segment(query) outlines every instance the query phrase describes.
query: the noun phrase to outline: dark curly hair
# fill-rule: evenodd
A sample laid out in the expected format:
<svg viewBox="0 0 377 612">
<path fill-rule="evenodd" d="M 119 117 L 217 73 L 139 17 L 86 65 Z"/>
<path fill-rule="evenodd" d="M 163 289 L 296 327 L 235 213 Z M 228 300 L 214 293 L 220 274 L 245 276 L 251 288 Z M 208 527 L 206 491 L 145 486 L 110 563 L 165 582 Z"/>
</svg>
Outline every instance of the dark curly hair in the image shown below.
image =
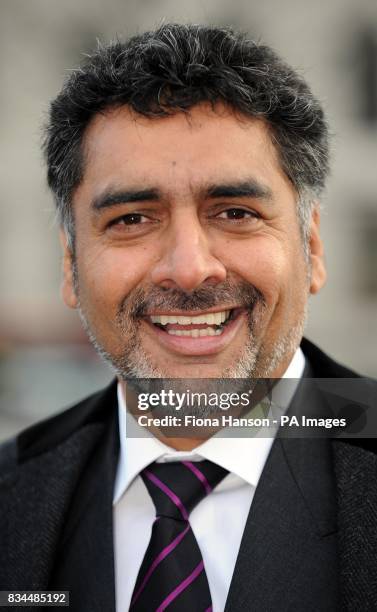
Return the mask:
<svg viewBox="0 0 377 612">
<path fill-rule="evenodd" d="M 108 107 L 128 105 L 138 113 L 151 117 L 159 117 L 186 110 L 205 100 L 213 105 L 220 101 L 245 116 L 262 118 L 267 122 L 284 171 L 295 187 L 298 195 L 298 213 L 303 236 L 307 237 L 308 222 L 312 205 L 323 189 L 328 171 L 328 129 L 322 108 L 305 81 L 269 47 L 251 40 L 244 34 L 231 29 L 198 25 L 164 24 L 157 29 L 132 37 L 127 42 L 115 41 L 106 46 L 99 45 L 96 51 L 85 59 L 82 65 L 71 73 L 58 96 L 51 103 L 49 121 L 45 129 L 44 148 L 48 171 L 48 183 L 54 194 L 60 220 L 66 229 L 72 250 L 74 245 L 74 221 L 71 206 L 72 194 L 81 181 L 84 171 L 81 145 L 85 130 L 93 116 Z"/>
</svg>

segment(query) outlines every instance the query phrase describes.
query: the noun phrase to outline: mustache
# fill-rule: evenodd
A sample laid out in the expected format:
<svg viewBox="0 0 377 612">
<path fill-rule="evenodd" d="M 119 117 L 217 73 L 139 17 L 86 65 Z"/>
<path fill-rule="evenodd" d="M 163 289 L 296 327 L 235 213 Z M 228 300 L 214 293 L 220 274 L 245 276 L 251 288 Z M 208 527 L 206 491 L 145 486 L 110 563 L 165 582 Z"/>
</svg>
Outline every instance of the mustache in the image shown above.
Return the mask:
<svg viewBox="0 0 377 612">
<path fill-rule="evenodd" d="M 241 281 L 237 283 L 229 281 L 215 285 L 204 285 L 191 292 L 186 292 L 177 288 L 166 288 L 155 286 L 144 288 L 139 287 L 123 299 L 118 310 L 118 319 L 124 323 L 125 318 L 136 321 L 154 310 L 169 310 L 192 311 L 213 308 L 217 306 L 225 307 L 227 305 L 241 307 L 251 311 L 258 304 L 265 307 L 266 303 L 264 296 L 254 285 Z"/>
</svg>

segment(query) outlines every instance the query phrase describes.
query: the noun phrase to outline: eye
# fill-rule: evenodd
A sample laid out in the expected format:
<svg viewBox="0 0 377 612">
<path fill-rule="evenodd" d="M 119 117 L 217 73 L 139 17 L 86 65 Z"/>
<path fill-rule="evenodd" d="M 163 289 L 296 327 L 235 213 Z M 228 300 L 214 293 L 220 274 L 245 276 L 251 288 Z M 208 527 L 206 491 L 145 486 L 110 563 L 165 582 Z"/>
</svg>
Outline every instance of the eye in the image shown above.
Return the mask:
<svg viewBox="0 0 377 612">
<path fill-rule="evenodd" d="M 110 223 L 110 226 L 119 225 L 128 225 L 126 226 L 136 225 L 144 223 L 148 220 L 146 216 L 141 214 L 142 213 L 128 213 L 130 214 L 123 215 L 123 216 L 116 219 Z"/>
<path fill-rule="evenodd" d="M 218 218 L 237 221 L 241 220 L 245 220 L 258 219 L 260 215 L 254 211 L 247 210 L 240 208 L 230 208 L 223 211 L 217 215 L 217 219 Z"/>
</svg>

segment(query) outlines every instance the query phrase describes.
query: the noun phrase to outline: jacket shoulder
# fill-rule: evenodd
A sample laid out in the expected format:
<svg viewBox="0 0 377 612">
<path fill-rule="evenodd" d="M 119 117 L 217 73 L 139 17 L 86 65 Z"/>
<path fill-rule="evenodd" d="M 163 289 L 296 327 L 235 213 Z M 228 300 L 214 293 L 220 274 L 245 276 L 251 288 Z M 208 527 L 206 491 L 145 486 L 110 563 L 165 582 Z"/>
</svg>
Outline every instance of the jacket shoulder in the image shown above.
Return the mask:
<svg viewBox="0 0 377 612">
<path fill-rule="evenodd" d="M 360 403 L 372 410 L 376 404 L 377 392 L 377 380 L 363 376 L 334 360 L 314 344 L 304 337 L 301 343 L 301 347 L 310 366 L 310 374 L 315 378 L 328 379 L 347 379 L 348 388 L 352 384 L 357 390 Z M 359 457 L 367 462 L 373 462 L 377 454 L 377 440 L 374 438 L 346 438 L 335 440 L 333 444 L 335 453 L 342 461 L 346 461 L 348 457 L 354 457 L 356 452 Z M 331 384 L 327 387 L 331 390 Z M 355 383 L 351 382 L 354 379 Z"/>
<path fill-rule="evenodd" d="M 16 464 L 17 458 L 17 437 L 15 436 L 1 443 L 0 444 L 0 475 Z"/>
</svg>

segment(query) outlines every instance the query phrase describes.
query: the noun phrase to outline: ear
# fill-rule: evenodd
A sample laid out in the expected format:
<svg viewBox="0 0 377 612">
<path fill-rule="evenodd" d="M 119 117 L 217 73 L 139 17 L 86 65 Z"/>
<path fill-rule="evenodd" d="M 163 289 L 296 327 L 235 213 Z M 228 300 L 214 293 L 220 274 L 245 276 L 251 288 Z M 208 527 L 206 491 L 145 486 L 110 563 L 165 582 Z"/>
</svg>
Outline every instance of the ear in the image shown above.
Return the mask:
<svg viewBox="0 0 377 612">
<path fill-rule="evenodd" d="M 313 209 L 311 221 L 309 241 L 309 253 L 311 264 L 311 269 L 310 292 L 312 294 L 319 292 L 326 282 L 327 276 L 324 258 L 324 253 L 323 244 L 320 235 L 320 214 L 319 207 L 317 204 Z"/>
<path fill-rule="evenodd" d="M 75 309 L 78 305 L 78 298 L 74 290 L 73 273 L 73 260 L 71 248 L 70 248 L 65 230 L 60 227 L 59 233 L 59 237 L 63 252 L 63 263 L 62 267 L 63 277 L 61 287 L 61 295 L 64 302 L 68 307 Z"/>
</svg>

